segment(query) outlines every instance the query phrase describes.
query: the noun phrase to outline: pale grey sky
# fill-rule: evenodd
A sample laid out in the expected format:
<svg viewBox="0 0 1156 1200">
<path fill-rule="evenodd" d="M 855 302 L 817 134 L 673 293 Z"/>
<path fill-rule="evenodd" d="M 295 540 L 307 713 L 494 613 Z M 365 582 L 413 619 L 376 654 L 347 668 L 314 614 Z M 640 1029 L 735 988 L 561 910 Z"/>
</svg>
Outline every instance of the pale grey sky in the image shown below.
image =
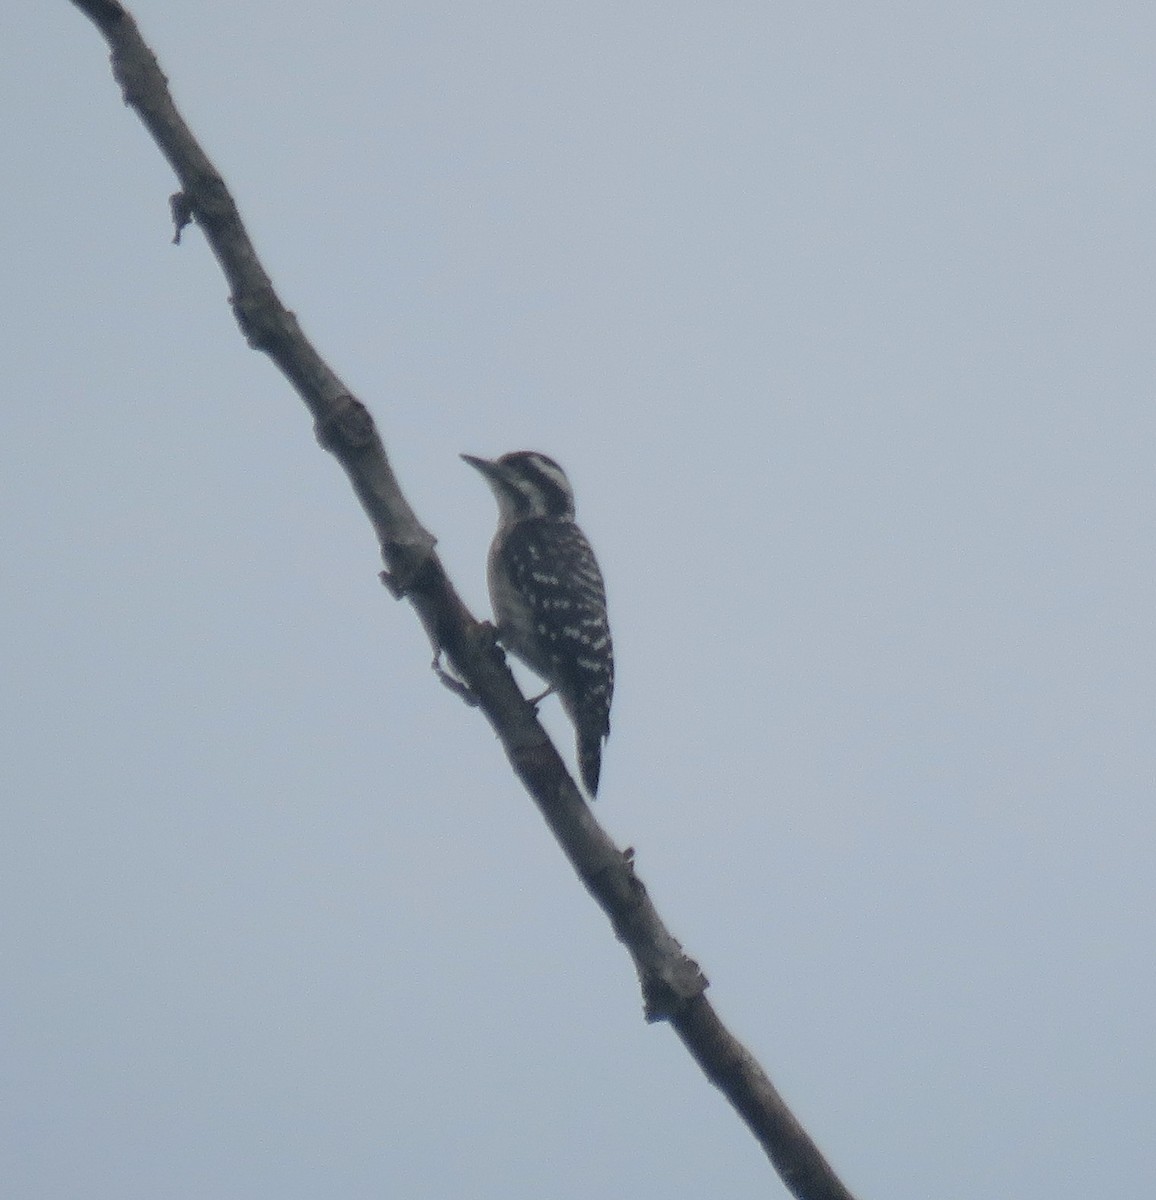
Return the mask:
<svg viewBox="0 0 1156 1200">
<path fill-rule="evenodd" d="M 862 1200 L 1144 1196 L 1156 1190 L 1156 814 L 1154 198 L 1156 194 L 1156 11 L 1148 4 L 481 4 L 138 0 L 135 11 L 187 118 L 227 178 L 287 305 L 380 421 L 399 473 L 466 598 L 481 613 L 493 500 L 457 454 L 539 448 L 564 463 L 608 580 L 620 678 L 597 812 L 637 860 L 658 907 L 713 981 L 712 997 Z M 369 527 L 287 383 L 237 335 L 220 273 L 196 229 L 170 246 L 171 173 L 112 83 L 103 41 L 67 0 L 38 0 L 0 13 L 0 248 L 6 400 L 0 407 L 0 729 L 0 1169 L 11 1200 L 370 1200 L 786 1195 L 753 1142 L 665 1028 L 643 1026 L 632 968 L 516 785 L 483 721 L 435 683 L 417 621 L 383 592 Z M 566 721 L 547 702 L 544 714 L 570 754 Z"/>
</svg>

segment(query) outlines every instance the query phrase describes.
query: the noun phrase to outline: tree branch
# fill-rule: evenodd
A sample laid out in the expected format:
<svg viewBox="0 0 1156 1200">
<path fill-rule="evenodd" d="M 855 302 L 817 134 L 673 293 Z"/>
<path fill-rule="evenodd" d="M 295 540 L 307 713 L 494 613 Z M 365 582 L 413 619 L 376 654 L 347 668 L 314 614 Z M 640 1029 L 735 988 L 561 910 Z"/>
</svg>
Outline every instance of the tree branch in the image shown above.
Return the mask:
<svg viewBox="0 0 1156 1200">
<path fill-rule="evenodd" d="M 595 820 L 531 706 L 522 695 L 495 644 L 492 627 L 478 622 L 461 602 L 434 549 L 436 540 L 421 524 L 399 488 L 373 418 L 322 359 L 278 297 L 250 241 L 228 188 L 173 104 L 165 78 L 130 14 L 115 0 L 72 0 L 97 26 L 111 47 L 112 68 L 127 103 L 136 110 L 179 179 L 181 190 L 171 199 L 176 235 L 193 219 L 202 229 L 230 285 L 233 312 L 249 345 L 267 354 L 290 381 L 314 417 L 318 441 L 341 463 L 378 537 L 385 568 L 383 578 L 394 595 L 410 601 L 434 647 L 435 665 L 443 655 L 492 725 L 512 765 L 587 889 L 609 917 L 618 939 L 628 947 L 639 975 L 648 1021 L 669 1020 L 701 1067 L 745 1120 L 797 1200 L 853 1200 L 749 1052 L 724 1027 L 704 994 L 707 980 L 660 919 L 633 867 L 633 853 L 620 851 Z"/>
</svg>

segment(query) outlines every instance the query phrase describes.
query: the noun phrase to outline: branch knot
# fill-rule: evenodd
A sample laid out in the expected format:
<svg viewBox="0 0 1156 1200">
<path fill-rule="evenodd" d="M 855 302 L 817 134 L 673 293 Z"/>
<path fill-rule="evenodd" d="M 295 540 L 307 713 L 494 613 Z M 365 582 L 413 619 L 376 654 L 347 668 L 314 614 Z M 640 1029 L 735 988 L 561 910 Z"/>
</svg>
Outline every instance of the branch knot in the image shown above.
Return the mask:
<svg viewBox="0 0 1156 1200">
<path fill-rule="evenodd" d="M 340 457 L 342 452 L 357 453 L 371 447 L 379 440 L 375 424 L 367 408 L 350 394 L 345 393 L 333 400 L 327 413 L 315 422 L 315 431 L 318 442 L 326 449 Z"/>
</svg>

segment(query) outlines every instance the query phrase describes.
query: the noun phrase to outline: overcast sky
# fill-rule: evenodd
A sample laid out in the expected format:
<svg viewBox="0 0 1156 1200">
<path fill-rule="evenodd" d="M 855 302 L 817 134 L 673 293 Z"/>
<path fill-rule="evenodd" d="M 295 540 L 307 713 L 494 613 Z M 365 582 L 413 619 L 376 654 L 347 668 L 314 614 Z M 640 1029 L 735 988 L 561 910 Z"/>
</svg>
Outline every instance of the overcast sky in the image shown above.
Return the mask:
<svg viewBox="0 0 1156 1200">
<path fill-rule="evenodd" d="M 712 980 L 712 997 L 861 1200 L 1022 1200 L 1156 1194 L 1156 679 L 1153 448 L 1156 443 L 1156 11 L 1150 3 L 450 3 L 138 0 L 134 8 L 185 116 L 226 177 L 286 304 L 382 425 L 397 471 L 468 602 L 482 615 L 493 498 L 457 455 L 538 448 L 565 465 L 608 581 L 619 679 L 597 813 L 636 859 L 659 910 Z M 171 246 L 171 172 L 112 82 L 103 40 L 67 0 L 35 0 L 0 12 L 0 329 L 6 380 L 0 411 L 0 1169 L 5 1200 L 471 1200 L 786 1196 L 758 1147 L 665 1027 L 644 1025 L 632 966 L 517 785 L 484 721 L 436 683 L 415 616 L 384 593 L 371 529 L 288 384 L 238 336 L 222 278 L 197 229 Z M 543 715 L 570 757 L 571 730 L 550 700 Z"/>
</svg>

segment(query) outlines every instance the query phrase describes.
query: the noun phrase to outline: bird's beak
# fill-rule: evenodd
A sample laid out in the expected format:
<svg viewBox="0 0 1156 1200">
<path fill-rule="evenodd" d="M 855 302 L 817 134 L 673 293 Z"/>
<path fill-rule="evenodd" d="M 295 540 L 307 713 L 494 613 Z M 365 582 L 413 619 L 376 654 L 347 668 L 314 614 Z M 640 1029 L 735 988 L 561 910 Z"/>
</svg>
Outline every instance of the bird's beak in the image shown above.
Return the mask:
<svg viewBox="0 0 1156 1200">
<path fill-rule="evenodd" d="M 496 465 L 490 460 L 463 453 L 460 456 L 463 460 L 483 474 L 488 480 L 494 478 L 497 473 Z"/>
</svg>

